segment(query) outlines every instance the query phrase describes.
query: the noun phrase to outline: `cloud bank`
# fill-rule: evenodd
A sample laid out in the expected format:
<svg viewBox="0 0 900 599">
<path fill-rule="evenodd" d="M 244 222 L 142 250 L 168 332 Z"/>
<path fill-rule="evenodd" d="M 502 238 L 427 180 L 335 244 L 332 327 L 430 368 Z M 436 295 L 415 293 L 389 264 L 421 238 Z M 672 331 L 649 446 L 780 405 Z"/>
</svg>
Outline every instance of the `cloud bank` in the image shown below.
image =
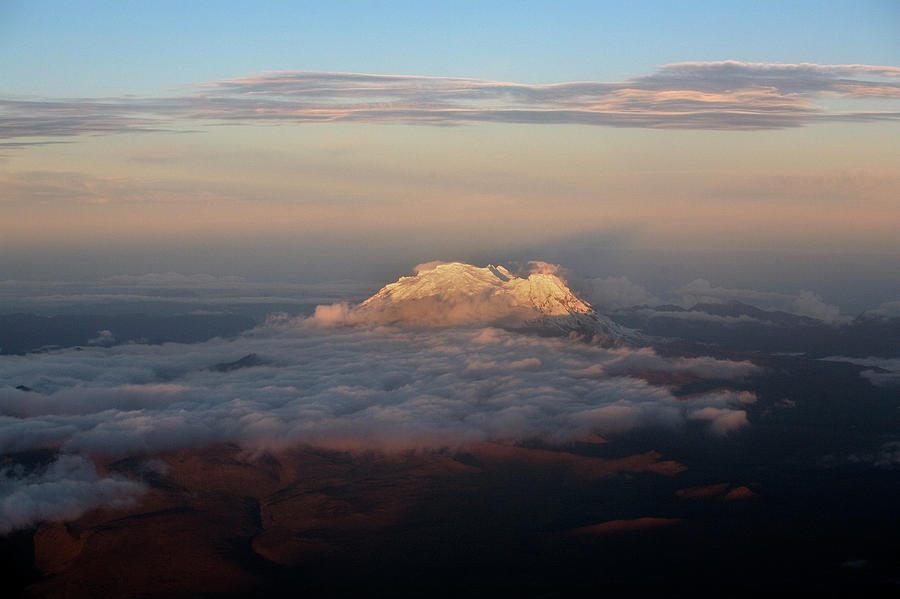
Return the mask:
<svg viewBox="0 0 900 599">
<path fill-rule="evenodd" d="M 872 318 L 878 318 L 889 319 L 900 318 L 900 301 L 890 301 L 883 303 L 876 308 L 866 311 L 865 316 Z"/>
<path fill-rule="evenodd" d="M 667 389 L 641 380 L 641 373 L 682 373 L 694 377 L 741 378 L 755 371 L 753 364 L 704 358 L 684 359 L 659 357 L 650 349 L 608 349 L 567 339 L 531 337 L 491 328 L 420 331 L 374 326 L 333 328 L 320 326 L 312 320 L 282 318 L 232 341 L 216 340 L 200 344 L 130 345 L 3 357 L 0 379 L 0 452 L 58 446 L 62 451 L 119 455 L 152 452 L 224 441 L 275 447 L 304 443 L 342 449 L 437 447 L 489 440 L 513 442 L 531 438 L 566 440 L 590 434 L 622 432 L 645 425 L 680 427 L 698 410 L 711 406 L 742 412 L 744 399 L 713 394 L 681 402 Z M 260 365 L 221 373 L 209 368 L 218 363 L 230 363 L 249 353 L 258 354 Z M 14 388 L 25 384 L 32 392 Z"/>
<path fill-rule="evenodd" d="M 803 290 L 796 295 L 784 293 L 746 289 L 716 287 L 704 279 L 697 279 L 674 290 L 673 293 L 681 297 L 682 302 L 689 306 L 699 303 L 716 303 L 728 301 L 738 301 L 747 302 L 765 309 L 776 309 L 822 321 L 828 324 L 837 325 L 850 322 L 851 318 L 841 314 L 839 307 L 825 303 L 819 295 L 811 291 Z"/>
<path fill-rule="evenodd" d="M 144 485 L 127 479 L 112 477 L 99 477 L 92 462 L 82 457 L 73 455 L 64 455 L 49 465 L 27 474 L 15 468 L 8 468 L 0 471 L 0 534 L 5 534 L 13 530 L 27 527 L 44 520 L 70 520 L 78 517 L 88 510 L 101 505 L 113 508 L 127 507 L 146 491 Z"/>
<path fill-rule="evenodd" d="M 586 298 L 594 305 L 600 309 L 612 310 L 641 305 L 656 305 L 663 302 L 642 286 L 633 282 L 627 276 L 610 277 L 586 279 L 582 284 Z"/>
<path fill-rule="evenodd" d="M 231 441 L 253 450 L 308 446 L 349 451 L 390 451 L 456 448 L 485 441 L 512 443 L 538 439 L 553 443 L 624 433 L 640 428 L 680 429 L 694 422 L 714 435 L 725 435 L 749 425 L 745 406 L 757 400 L 751 392 L 722 389 L 685 398 L 676 397 L 660 380 L 741 379 L 758 371 L 752 363 L 703 358 L 662 357 L 650 348 L 606 348 L 573 339 L 530 336 L 490 327 L 415 329 L 379 325 L 329 326 L 329 319 L 345 324 L 347 305 L 320 306 L 313 318 L 278 316 L 237 338 L 194 344 L 88 346 L 83 349 L 0 357 L 0 455 L 47 448 L 60 452 L 55 462 L 33 470 L 13 464 L 0 473 L 0 534 L 45 520 L 68 520 L 98 506 L 121 507 L 135 501 L 146 489 L 138 482 L 97 474 L 92 457 L 150 456 L 159 452 Z"/>
<path fill-rule="evenodd" d="M 312 123 L 335 122 L 442 124 L 480 123 L 573 124 L 620 127 L 751 130 L 796 127 L 823 121 L 892 121 L 900 118 L 900 112 L 892 102 L 900 99 L 900 68 L 891 66 L 754 63 L 734 61 L 676 63 L 662 66 L 656 72 L 621 82 L 569 82 L 538 85 L 464 78 L 321 72 L 270 72 L 198 84 L 190 95 L 175 97 L 66 98 L 62 99 L 0 98 L 0 139 L 51 138 L 142 131 L 175 131 L 205 123 Z M 815 102 L 826 97 L 851 101 L 881 101 L 881 109 L 839 111 Z"/>
</svg>

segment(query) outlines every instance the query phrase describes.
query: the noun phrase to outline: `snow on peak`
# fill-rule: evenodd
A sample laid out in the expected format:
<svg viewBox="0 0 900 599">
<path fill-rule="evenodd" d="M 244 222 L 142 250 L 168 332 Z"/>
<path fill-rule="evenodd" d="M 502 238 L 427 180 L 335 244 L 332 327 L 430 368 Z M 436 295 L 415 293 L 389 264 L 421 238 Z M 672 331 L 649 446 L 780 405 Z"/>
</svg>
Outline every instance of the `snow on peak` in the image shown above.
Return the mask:
<svg viewBox="0 0 900 599">
<path fill-rule="evenodd" d="M 483 268 L 458 262 L 420 264 L 417 275 L 404 277 L 386 286 L 354 310 L 363 319 L 384 322 L 396 322 L 421 326 L 443 326 L 463 324 L 493 324 L 515 326 L 543 317 L 566 316 L 574 314 L 593 314 L 593 308 L 573 294 L 559 277 L 553 274 L 534 273 L 526 277 L 518 277 L 502 266 L 489 265 Z"/>
<path fill-rule="evenodd" d="M 490 326 L 555 335 L 576 332 L 606 344 L 618 344 L 623 341 L 640 341 L 633 332 L 618 326 L 605 316 L 597 314 L 590 305 L 573 294 L 556 273 L 557 269 L 541 263 L 530 275 L 519 277 L 500 265 L 482 267 L 456 262 L 430 262 L 416 267 L 417 274 L 400 278 L 397 282 L 387 285 L 360 305 L 353 307 L 343 304 L 317 307 L 313 319 L 317 324 L 326 326 L 346 324 L 392 324 L 417 327 Z"/>
</svg>

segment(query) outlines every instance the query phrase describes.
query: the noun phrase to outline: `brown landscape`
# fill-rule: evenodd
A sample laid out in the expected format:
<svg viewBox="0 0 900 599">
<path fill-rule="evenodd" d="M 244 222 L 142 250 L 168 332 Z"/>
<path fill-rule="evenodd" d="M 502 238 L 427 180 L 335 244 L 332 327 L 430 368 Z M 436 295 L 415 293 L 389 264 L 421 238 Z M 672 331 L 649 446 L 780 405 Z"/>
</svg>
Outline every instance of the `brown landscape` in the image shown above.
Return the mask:
<svg viewBox="0 0 900 599">
<path fill-rule="evenodd" d="M 644 473 L 671 478 L 686 468 L 652 451 L 619 459 L 586 457 L 562 450 L 535 449 L 484 443 L 460 452 L 409 452 L 395 455 L 346 453 L 300 449 L 275 453 L 254 451 L 229 445 L 168 453 L 153 457 L 154 472 L 146 468 L 147 460 L 129 459 L 107 463 L 105 471 L 143 480 L 150 489 L 137 505 L 127 510 L 96 509 L 71 523 L 44 522 L 34 533 L 35 567 L 45 576 L 28 589 L 30 594 L 49 597 L 223 594 L 246 592 L 263 585 L 279 567 L 309 570 L 324 560 L 371 560 L 381 551 L 462 517 L 458 498 L 477 495 L 480 486 L 505 473 L 527 470 L 535 477 L 554 476 L 569 484 L 583 484 L 617 474 Z M 649 517 L 626 522 L 592 523 L 579 531 L 639 530 L 678 521 Z M 546 530 L 549 535 L 564 535 L 570 530 Z"/>
</svg>

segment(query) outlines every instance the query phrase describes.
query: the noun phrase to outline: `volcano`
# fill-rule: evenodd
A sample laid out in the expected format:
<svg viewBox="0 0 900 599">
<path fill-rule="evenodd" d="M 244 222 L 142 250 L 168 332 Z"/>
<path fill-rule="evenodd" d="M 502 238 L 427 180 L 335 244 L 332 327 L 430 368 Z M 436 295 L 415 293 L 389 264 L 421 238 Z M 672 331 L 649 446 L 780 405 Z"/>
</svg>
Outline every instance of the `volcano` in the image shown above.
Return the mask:
<svg viewBox="0 0 900 599">
<path fill-rule="evenodd" d="M 490 326 L 548 334 L 569 334 L 574 332 L 588 336 L 606 344 L 614 344 L 635 339 L 635 335 L 597 312 L 589 303 L 576 296 L 559 276 L 546 272 L 517 276 L 504 267 L 491 265 L 483 267 L 457 262 L 425 265 L 413 276 L 401 277 L 397 282 L 388 284 L 353 310 L 352 317 L 361 321 L 424 327 L 466 326 Z"/>
</svg>

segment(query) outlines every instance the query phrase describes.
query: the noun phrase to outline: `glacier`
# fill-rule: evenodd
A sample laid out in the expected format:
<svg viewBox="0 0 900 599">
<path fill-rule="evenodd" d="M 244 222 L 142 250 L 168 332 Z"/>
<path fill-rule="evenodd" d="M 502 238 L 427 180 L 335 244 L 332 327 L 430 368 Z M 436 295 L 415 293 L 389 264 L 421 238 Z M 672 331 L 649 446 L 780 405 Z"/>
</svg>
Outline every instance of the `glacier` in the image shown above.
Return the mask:
<svg viewBox="0 0 900 599">
<path fill-rule="evenodd" d="M 387 285 L 348 313 L 348 322 L 363 322 L 423 327 L 469 326 L 489 326 L 552 335 L 580 334 L 607 346 L 639 340 L 635 332 L 620 326 L 594 309 L 589 303 L 575 295 L 556 273 L 536 272 L 519 277 L 500 264 L 481 267 L 459 262 L 425 264 L 415 275 L 402 277 L 397 281 Z"/>
</svg>

